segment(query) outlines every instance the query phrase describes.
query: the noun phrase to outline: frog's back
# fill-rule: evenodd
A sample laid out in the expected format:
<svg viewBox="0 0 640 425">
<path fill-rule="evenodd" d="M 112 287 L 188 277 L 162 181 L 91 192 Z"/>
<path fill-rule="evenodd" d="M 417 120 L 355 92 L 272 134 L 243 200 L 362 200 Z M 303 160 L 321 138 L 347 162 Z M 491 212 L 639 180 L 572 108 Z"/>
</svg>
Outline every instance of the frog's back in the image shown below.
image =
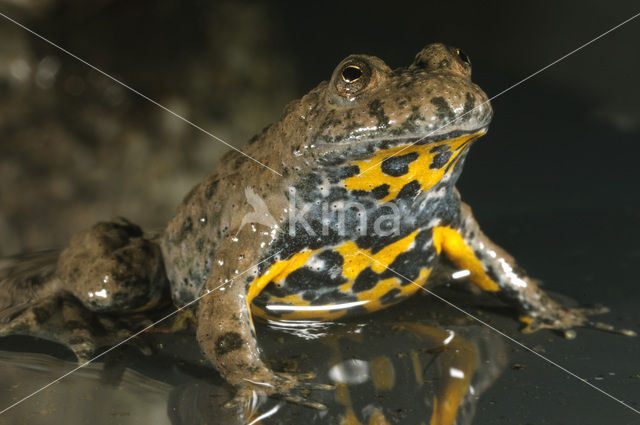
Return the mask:
<svg viewBox="0 0 640 425">
<path fill-rule="evenodd" d="M 218 173 L 213 173 L 189 192 L 179 206 L 175 216 L 169 223 L 162 237 L 161 246 L 167 274 L 171 285 L 171 293 L 175 302 L 182 305 L 195 299 L 200 293 L 211 271 L 213 259 L 220 242 L 228 235 L 229 227 L 223 216 L 224 204 L 219 193 L 220 185 L 220 179 Z"/>
<path fill-rule="evenodd" d="M 239 255 L 247 255 L 251 252 L 258 256 L 259 249 L 251 238 L 237 239 L 236 235 L 242 226 L 243 217 L 253 212 L 253 208 L 247 201 L 247 193 L 248 187 L 271 206 L 281 205 L 280 176 L 275 174 L 269 169 L 257 163 L 255 158 L 267 167 L 275 161 L 279 161 L 281 156 L 278 149 L 265 150 L 264 145 L 269 139 L 278 138 L 279 129 L 276 125 L 266 128 L 243 148 L 243 153 L 236 151 L 230 151 L 221 158 L 216 170 L 197 185 L 185 196 L 163 234 L 160 242 L 167 275 L 170 282 L 173 300 L 180 306 L 192 301 L 200 295 L 213 267 L 220 267 L 230 260 L 227 252 L 223 255 L 218 252 L 225 241 L 235 242 Z"/>
</svg>

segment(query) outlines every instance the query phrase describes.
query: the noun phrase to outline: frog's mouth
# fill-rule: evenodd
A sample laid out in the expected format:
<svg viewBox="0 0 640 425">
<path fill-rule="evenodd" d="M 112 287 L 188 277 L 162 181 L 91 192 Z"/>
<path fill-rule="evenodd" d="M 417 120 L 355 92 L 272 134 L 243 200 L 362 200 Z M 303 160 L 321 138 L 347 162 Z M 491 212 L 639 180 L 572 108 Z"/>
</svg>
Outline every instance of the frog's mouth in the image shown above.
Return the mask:
<svg viewBox="0 0 640 425">
<path fill-rule="evenodd" d="M 486 128 L 472 133 L 462 134 L 448 134 L 447 137 L 436 140 L 424 138 L 418 138 L 399 140 L 390 147 L 385 140 L 379 143 L 378 148 L 362 159 L 347 161 L 350 167 L 357 167 L 357 173 L 343 180 L 346 189 L 351 190 L 369 191 L 379 193 L 381 202 L 385 202 L 395 198 L 408 186 L 415 192 L 425 192 L 442 180 L 449 177 L 451 172 L 465 155 L 468 149 L 475 140 L 485 134 Z"/>
<path fill-rule="evenodd" d="M 454 140 L 464 137 L 472 138 L 471 142 L 487 133 L 488 126 L 470 131 L 457 130 L 446 133 L 440 133 L 433 131 L 418 135 L 407 135 L 389 136 L 389 134 L 382 135 L 377 137 L 369 135 L 350 135 L 342 141 L 333 140 L 327 141 L 320 141 L 315 143 L 317 151 L 324 162 L 328 165 L 332 164 L 337 165 L 348 161 L 367 158 L 387 149 L 394 148 L 408 148 L 412 146 L 431 146 L 438 145 L 449 140 Z"/>
</svg>

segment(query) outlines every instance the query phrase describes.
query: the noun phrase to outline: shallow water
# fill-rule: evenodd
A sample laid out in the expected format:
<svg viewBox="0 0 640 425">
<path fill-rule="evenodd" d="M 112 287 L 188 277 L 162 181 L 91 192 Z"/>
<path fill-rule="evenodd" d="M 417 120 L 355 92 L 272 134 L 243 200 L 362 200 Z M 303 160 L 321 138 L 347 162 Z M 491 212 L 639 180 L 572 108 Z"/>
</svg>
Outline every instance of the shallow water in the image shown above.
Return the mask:
<svg viewBox="0 0 640 425">
<path fill-rule="evenodd" d="M 264 424 L 308 423 L 313 424 L 376 424 L 382 414 L 393 424 L 429 424 L 433 415 L 435 398 L 456 400 L 446 395 L 460 391 L 464 394 L 455 424 L 530 423 L 633 423 L 634 413 L 552 365 L 431 297 L 419 295 L 401 305 L 364 318 L 311 328 L 290 327 L 276 329 L 261 324 L 258 329 L 266 357 L 275 369 L 293 373 L 315 371 L 314 381 L 338 385 L 336 391 L 313 391 L 309 398 L 327 404 L 329 411 L 319 411 L 274 400 L 264 400 L 247 418 L 221 406 L 230 398 L 230 390 L 201 356 L 192 332 L 146 334 L 141 338 L 155 352 L 147 357 L 134 347 L 124 347 L 108 354 L 105 358 L 76 372 L 0 416 L 1 424 L 42 423 L 85 424 L 169 423 L 174 425 L 251 423 L 257 420 Z M 495 327 L 508 333 L 536 351 L 615 395 L 631 396 L 637 394 L 640 378 L 637 374 L 637 340 L 583 329 L 576 340 L 568 341 L 550 332 L 525 335 L 519 333 L 511 311 L 501 307 L 490 298 L 477 297 L 449 288 L 440 291 L 441 295 Z M 1 341 L 0 361 L 3 386 L 0 401 L 4 407 L 73 369 L 72 355 L 60 346 L 28 337 L 11 337 Z M 607 317 L 617 323 L 629 323 L 630 316 L 617 314 Z M 27 354 L 17 351 L 26 347 L 41 353 Z M 472 377 L 468 387 L 459 379 L 466 376 Z"/>
</svg>

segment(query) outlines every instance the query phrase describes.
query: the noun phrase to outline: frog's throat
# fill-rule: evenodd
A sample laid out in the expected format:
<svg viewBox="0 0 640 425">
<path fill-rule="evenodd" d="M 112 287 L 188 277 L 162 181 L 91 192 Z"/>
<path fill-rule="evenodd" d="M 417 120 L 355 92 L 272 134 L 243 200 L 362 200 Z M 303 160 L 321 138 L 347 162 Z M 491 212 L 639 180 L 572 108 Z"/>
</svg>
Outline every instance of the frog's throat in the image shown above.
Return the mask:
<svg viewBox="0 0 640 425">
<path fill-rule="evenodd" d="M 359 170 L 357 174 L 342 181 L 347 190 L 357 190 L 371 192 L 380 191 L 381 187 L 385 188 L 385 196 L 381 198 L 379 202 L 385 202 L 393 200 L 409 184 L 420 186 L 415 188 L 421 192 L 425 192 L 447 177 L 464 154 L 473 141 L 485 134 L 484 130 L 474 133 L 442 140 L 426 144 L 412 144 L 396 146 L 379 150 L 372 156 L 366 159 L 348 162 L 349 164 L 357 166 Z"/>
</svg>

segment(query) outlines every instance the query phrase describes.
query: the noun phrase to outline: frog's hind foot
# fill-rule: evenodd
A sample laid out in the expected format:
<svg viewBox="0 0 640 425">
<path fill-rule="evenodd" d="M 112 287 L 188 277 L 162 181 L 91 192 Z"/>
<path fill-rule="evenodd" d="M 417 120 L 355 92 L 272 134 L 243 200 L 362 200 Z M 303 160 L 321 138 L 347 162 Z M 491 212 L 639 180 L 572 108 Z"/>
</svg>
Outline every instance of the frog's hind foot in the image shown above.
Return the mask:
<svg viewBox="0 0 640 425">
<path fill-rule="evenodd" d="M 305 374 L 300 374 L 278 373 L 270 372 L 267 378 L 244 379 L 242 383 L 237 386 L 237 391 L 235 397 L 224 406 L 228 408 L 236 408 L 241 406 L 248 410 L 256 396 L 262 395 L 318 410 L 325 410 L 328 408 L 324 404 L 308 399 L 311 392 L 315 390 L 333 390 L 334 386 L 331 385 L 305 381 L 314 377 L 314 375 L 309 373 Z"/>
<path fill-rule="evenodd" d="M 80 307 L 70 299 L 62 297 L 48 297 L 12 307 L 2 312 L 0 331 L 0 336 L 6 336 L 14 334 L 30 335 L 55 340 L 65 345 L 72 350 L 80 363 L 88 361 L 96 349 L 96 342 Z"/>
<path fill-rule="evenodd" d="M 521 316 L 520 321 L 525 324 L 522 331 L 526 333 L 531 333 L 541 329 L 550 329 L 559 333 L 568 339 L 574 339 L 577 335 L 574 328 L 578 327 L 595 329 L 627 336 L 636 336 L 637 332 L 627 329 L 620 329 L 606 323 L 590 320 L 588 316 L 603 314 L 609 312 L 609 308 L 599 305 L 598 306 L 583 308 L 576 308 L 558 307 L 552 314 L 539 317 Z"/>
<path fill-rule="evenodd" d="M 0 314 L 0 337 L 17 334 L 28 335 L 54 340 L 67 346 L 75 355 L 79 364 L 85 363 L 93 357 L 100 346 L 113 345 L 125 340 L 135 333 L 134 329 L 143 327 L 145 324 L 138 317 L 133 320 L 126 318 L 112 318 L 91 312 L 82 305 L 72 296 L 58 295 L 35 300 L 3 310 Z M 145 354 L 150 353 L 150 348 L 136 338 L 132 338 L 129 342 L 133 343 Z"/>
</svg>

